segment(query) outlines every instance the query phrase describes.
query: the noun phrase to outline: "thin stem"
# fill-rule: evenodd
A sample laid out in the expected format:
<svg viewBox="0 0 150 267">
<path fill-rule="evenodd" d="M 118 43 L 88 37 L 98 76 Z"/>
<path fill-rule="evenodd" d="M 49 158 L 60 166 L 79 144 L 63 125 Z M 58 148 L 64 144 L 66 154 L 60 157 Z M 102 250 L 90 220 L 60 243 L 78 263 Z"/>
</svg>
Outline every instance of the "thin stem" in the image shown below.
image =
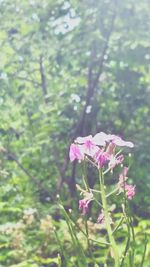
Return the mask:
<svg viewBox="0 0 150 267">
<path fill-rule="evenodd" d="M 108 197 L 117 192 L 118 191 L 118 187 L 116 188 L 112 191 L 105 196 Z"/>
<path fill-rule="evenodd" d="M 113 234 L 116 232 L 122 223 L 124 219 L 124 215 L 120 220 L 118 224 L 113 231 Z"/>
<path fill-rule="evenodd" d="M 130 246 L 131 238 L 130 228 L 130 224 L 128 216 L 126 214 L 125 209 L 127 204 L 126 200 L 126 196 L 124 195 L 125 196 L 124 201 L 125 199 L 125 203 L 123 207 L 123 211 L 124 217 L 126 221 L 126 223 L 128 234 L 127 242 L 125 248 L 122 258 L 122 260 L 120 266 L 121 267 L 123 267 L 124 261 Z"/>
<path fill-rule="evenodd" d="M 146 234 L 145 235 L 145 243 L 144 250 L 141 263 L 140 266 L 141 267 L 143 267 L 143 265 L 146 253 L 147 245 L 148 242 Z"/>
<path fill-rule="evenodd" d="M 97 168 L 98 168 L 98 165 L 94 162 L 92 160 L 91 161 L 89 157 L 86 157 L 86 160 L 90 162 L 91 164 Z"/>
<path fill-rule="evenodd" d="M 130 242 L 130 235 L 128 235 L 128 237 L 126 245 L 123 256 L 122 255 L 122 260 L 120 266 L 121 267 L 122 267 L 125 259 L 125 257 L 129 248 Z"/>
<path fill-rule="evenodd" d="M 65 262 L 67 265 L 68 259 L 68 258 L 66 254 L 62 244 L 59 238 L 56 230 L 55 229 L 54 227 L 54 233 L 58 244 L 60 248 L 61 254 L 62 256 L 63 254 Z"/>
<path fill-rule="evenodd" d="M 132 252 L 132 257 L 131 255 L 132 265 L 133 265 L 135 253 L 135 236 L 133 224 L 133 223 L 132 219 L 129 215 L 130 225 L 132 236 L 133 241 Z"/>
<path fill-rule="evenodd" d="M 78 255 L 77 260 L 78 267 L 82 267 L 81 266 L 82 261 L 84 261 L 85 265 L 85 267 L 88 267 L 86 260 L 86 257 L 82 247 L 80 243 L 76 234 L 76 232 L 72 221 L 66 211 L 62 205 L 59 205 L 65 217 L 68 227 L 69 232 L 71 237 L 74 249 L 75 249 L 76 255 Z"/>
<path fill-rule="evenodd" d="M 107 174 L 111 169 L 112 168 L 110 168 L 106 169 L 103 173 L 103 175 Z"/>
<path fill-rule="evenodd" d="M 121 149 L 116 153 L 115 157 L 119 155 L 122 151 L 122 149 Z"/>
<path fill-rule="evenodd" d="M 95 202 L 101 207 L 103 207 L 101 203 L 94 197 Z"/>
<path fill-rule="evenodd" d="M 111 243 L 100 241 L 98 241 L 91 238 L 88 239 L 92 241 L 93 241 L 93 242 L 105 245 L 109 246 L 110 244 Z"/>
<path fill-rule="evenodd" d="M 71 213 L 71 219 L 75 226 L 77 227 L 80 232 L 82 232 L 82 233 L 87 239 L 87 235 L 81 228 L 75 220 L 76 220 L 72 215 Z"/>
<path fill-rule="evenodd" d="M 89 232 L 87 220 L 85 217 L 85 224 L 86 232 L 87 242 L 87 246 L 89 253 L 89 255 L 93 262 L 94 262 L 94 259 L 93 254 L 91 248 L 89 234 Z"/>
<path fill-rule="evenodd" d="M 89 187 L 86 177 L 86 163 L 84 159 L 83 166 L 83 175 L 82 176 L 83 182 L 87 191 L 89 191 Z"/>
<path fill-rule="evenodd" d="M 87 245 L 89 252 L 90 250 L 90 246 L 89 237 L 89 233 L 88 228 L 87 219 L 85 217 L 85 227 L 87 240 Z"/>
<path fill-rule="evenodd" d="M 101 191 L 99 190 L 91 189 L 90 187 L 90 191 L 92 191 L 97 193 L 101 193 Z"/>
<path fill-rule="evenodd" d="M 100 185 L 101 195 L 103 207 L 105 219 L 106 227 L 110 243 L 113 251 L 115 264 L 115 267 L 119 267 L 119 256 L 117 246 L 115 240 L 113 236 L 112 228 L 111 227 L 109 214 L 107 204 L 107 200 L 105 192 L 104 179 L 103 173 L 101 169 L 100 169 L 99 173 L 99 177 Z"/>
</svg>

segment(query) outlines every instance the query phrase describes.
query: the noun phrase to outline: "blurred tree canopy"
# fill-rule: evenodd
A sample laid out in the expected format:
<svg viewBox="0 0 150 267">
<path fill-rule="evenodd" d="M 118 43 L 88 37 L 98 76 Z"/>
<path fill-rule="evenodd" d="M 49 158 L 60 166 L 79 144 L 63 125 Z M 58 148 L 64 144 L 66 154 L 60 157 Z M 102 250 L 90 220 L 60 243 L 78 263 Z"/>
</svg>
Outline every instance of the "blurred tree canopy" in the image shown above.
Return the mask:
<svg viewBox="0 0 150 267">
<path fill-rule="evenodd" d="M 148 216 L 150 212 L 150 201 L 149 197 L 150 183 L 150 113 L 149 109 L 150 97 L 150 26 L 149 0 L 139 2 L 132 0 L 122 1 L 118 0 L 84 0 L 80 1 L 74 0 L 67 1 L 61 0 L 21 0 L 0 0 L 0 18 L 1 22 L 0 37 L 0 98 L 1 172 L 0 208 L 4 218 L 0 219 L 3 223 L 10 215 L 12 219 L 14 212 L 30 206 L 48 208 L 54 202 L 57 192 L 65 194 L 64 199 L 75 195 L 75 185 L 79 177 L 75 163 L 69 164 L 68 153 L 69 145 L 75 137 L 82 136 L 101 131 L 117 134 L 134 142 L 135 146 L 130 175 L 136 184 L 137 194 L 133 204 L 137 215 Z"/>
</svg>

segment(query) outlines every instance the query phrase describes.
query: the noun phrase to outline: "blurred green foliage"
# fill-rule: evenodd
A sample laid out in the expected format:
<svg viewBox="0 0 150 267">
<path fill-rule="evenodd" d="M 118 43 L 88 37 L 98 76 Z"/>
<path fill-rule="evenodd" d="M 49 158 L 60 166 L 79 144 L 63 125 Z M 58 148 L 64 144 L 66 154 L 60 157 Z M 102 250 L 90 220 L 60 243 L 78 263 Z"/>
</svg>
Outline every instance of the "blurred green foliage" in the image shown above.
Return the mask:
<svg viewBox="0 0 150 267">
<path fill-rule="evenodd" d="M 40 221 L 50 213 L 57 222 L 61 218 L 57 207 L 56 194 L 60 193 L 66 207 L 70 208 L 71 202 L 75 206 L 72 196 L 76 196 L 75 191 L 75 183 L 80 180 L 81 175 L 80 170 L 70 164 L 68 160 L 68 148 L 72 139 L 79 135 L 86 135 L 100 131 L 118 134 L 135 143 L 134 155 L 131 159 L 131 166 L 130 175 L 136 185 L 137 194 L 131 206 L 136 216 L 144 218 L 137 227 L 137 231 L 149 231 L 150 201 L 149 195 L 150 185 L 150 112 L 149 108 L 150 98 L 150 27 L 149 0 L 138 2 L 131 0 L 124 1 L 110 0 L 85 0 L 81 1 L 73 0 L 68 1 L 60 0 L 27 0 L 18 1 L 0 0 L 0 18 L 1 22 L 0 37 L 0 134 L 1 138 L 0 151 L 0 175 L 0 224 L 7 229 L 8 223 L 16 224 L 21 220 L 25 210 L 37 208 L 39 217 L 31 227 L 25 224 L 24 228 L 19 230 L 21 256 L 18 252 L 18 248 L 11 246 L 13 235 L 0 235 L 0 248 L 2 252 L 0 256 L 0 266 L 19 266 L 25 267 L 48 266 L 53 258 L 56 267 L 58 260 L 57 254 L 59 250 L 53 237 L 47 240 L 39 230 Z M 65 243 L 71 254 L 71 247 L 63 232 L 65 228 L 65 224 L 61 219 L 59 225 L 61 238 Z M 139 238 L 139 249 L 143 241 Z M 40 250 L 44 253 L 41 257 Z M 15 227 L 13 234 L 17 231 Z"/>
</svg>

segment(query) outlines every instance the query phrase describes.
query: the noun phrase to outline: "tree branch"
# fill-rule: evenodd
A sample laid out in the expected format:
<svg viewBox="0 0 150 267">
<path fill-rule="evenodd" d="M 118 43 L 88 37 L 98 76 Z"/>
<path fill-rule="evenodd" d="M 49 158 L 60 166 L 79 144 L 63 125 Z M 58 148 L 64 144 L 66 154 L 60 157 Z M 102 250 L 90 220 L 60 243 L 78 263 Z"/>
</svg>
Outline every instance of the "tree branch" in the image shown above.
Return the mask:
<svg viewBox="0 0 150 267">
<path fill-rule="evenodd" d="M 71 141 L 68 148 L 66 157 L 63 165 L 61 169 L 60 170 L 61 175 L 60 180 L 58 186 L 58 190 L 60 189 L 62 185 L 64 180 L 65 172 L 67 171 L 69 160 L 69 149 L 70 145 L 76 137 L 78 135 L 83 135 L 85 124 L 86 116 L 86 112 L 87 108 L 90 104 L 93 97 L 95 93 L 95 90 L 99 81 L 99 79 L 102 73 L 104 62 L 105 55 L 107 51 L 109 45 L 109 41 L 112 33 L 113 32 L 114 24 L 116 16 L 116 11 L 115 11 L 112 16 L 112 18 L 110 22 L 110 26 L 111 25 L 106 37 L 104 47 L 100 58 L 99 67 L 97 73 L 95 77 L 93 77 L 93 68 L 96 55 L 95 54 L 93 46 L 92 46 L 91 50 L 90 63 L 88 71 L 88 78 L 87 76 L 88 82 L 86 98 L 86 102 L 82 112 L 81 118 L 76 126 L 74 133 L 72 136 Z M 76 162 L 74 162 L 73 165 L 72 174 L 72 176 L 73 182 L 75 177 Z"/>
<path fill-rule="evenodd" d="M 39 83 L 31 79 L 25 77 L 17 76 L 16 79 L 18 79 L 26 81 L 32 83 L 37 86 L 40 86 L 41 88 L 41 83 Z"/>
<path fill-rule="evenodd" d="M 39 64 L 40 69 L 39 67 L 39 69 L 41 77 L 41 82 L 42 92 L 44 99 L 45 103 L 49 102 L 48 101 L 48 99 L 46 97 L 48 93 L 47 92 L 46 77 L 44 72 L 43 61 L 43 57 L 44 56 L 40 55 Z"/>
<path fill-rule="evenodd" d="M 101 57 L 101 58 L 98 71 L 97 72 L 97 73 L 92 86 L 94 91 L 94 89 L 95 89 L 98 83 L 100 76 L 101 76 L 104 63 L 105 60 L 104 59 L 108 48 L 111 35 L 113 31 L 115 20 L 116 16 L 116 12 L 114 12 L 110 22 L 110 26 L 111 25 L 109 30 L 106 36 L 106 39 L 105 43 Z"/>
<path fill-rule="evenodd" d="M 109 44 L 110 37 L 112 33 L 114 26 L 115 19 L 116 15 L 116 12 L 114 12 L 114 13 L 111 20 L 110 25 L 111 25 L 106 37 L 106 39 L 102 53 L 100 58 L 99 67 L 95 78 L 93 80 L 92 73 L 93 64 L 92 62 L 89 69 L 88 76 L 88 87 L 87 91 L 85 107 L 84 107 L 81 118 L 78 125 L 77 126 L 77 130 L 75 131 L 78 131 L 80 135 L 83 134 L 84 126 L 85 124 L 86 112 L 88 105 L 90 105 L 92 97 L 94 96 L 95 92 L 95 90 L 99 81 L 99 79 L 102 73 L 103 69 L 105 55 L 107 51 Z M 91 55 L 92 61 L 93 62 L 93 53 L 91 50 Z"/>
<path fill-rule="evenodd" d="M 4 152 L 7 156 L 8 158 L 16 162 L 17 166 L 32 180 L 37 184 L 37 181 L 35 177 L 30 174 L 26 168 L 24 168 L 24 166 L 20 163 L 15 154 L 5 149 Z"/>
</svg>

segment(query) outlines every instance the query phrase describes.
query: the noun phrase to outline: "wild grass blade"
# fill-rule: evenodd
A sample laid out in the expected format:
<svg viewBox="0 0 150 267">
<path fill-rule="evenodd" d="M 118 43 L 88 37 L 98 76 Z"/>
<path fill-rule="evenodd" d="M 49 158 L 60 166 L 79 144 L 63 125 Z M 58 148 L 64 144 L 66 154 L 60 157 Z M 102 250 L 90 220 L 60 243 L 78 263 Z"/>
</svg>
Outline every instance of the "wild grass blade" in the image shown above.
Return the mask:
<svg viewBox="0 0 150 267">
<path fill-rule="evenodd" d="M 148 242 L 146 234 L 145 235 L 145 241 L 144 250 L 141 263 L 140 266 L 141 267 L 143 267 L 145 257 L 146 253 L 147 246 Z"/>
<path fill-rule="evenodd" d="M 87 259 L 84 252 L 82 247 L 77 237 L 73 222 L 72 221 L 68 214 L 67 213 L 62 205 L 60 205 L 60 207 L 66 220 L 68 227 L 69 231 L 73 244 L 74 250 L 76 251 L 77 257 L 76 256 L 77 260 L 77 263 L 79 267 L 88 267 L 87 260 Z"/>
</svg>

